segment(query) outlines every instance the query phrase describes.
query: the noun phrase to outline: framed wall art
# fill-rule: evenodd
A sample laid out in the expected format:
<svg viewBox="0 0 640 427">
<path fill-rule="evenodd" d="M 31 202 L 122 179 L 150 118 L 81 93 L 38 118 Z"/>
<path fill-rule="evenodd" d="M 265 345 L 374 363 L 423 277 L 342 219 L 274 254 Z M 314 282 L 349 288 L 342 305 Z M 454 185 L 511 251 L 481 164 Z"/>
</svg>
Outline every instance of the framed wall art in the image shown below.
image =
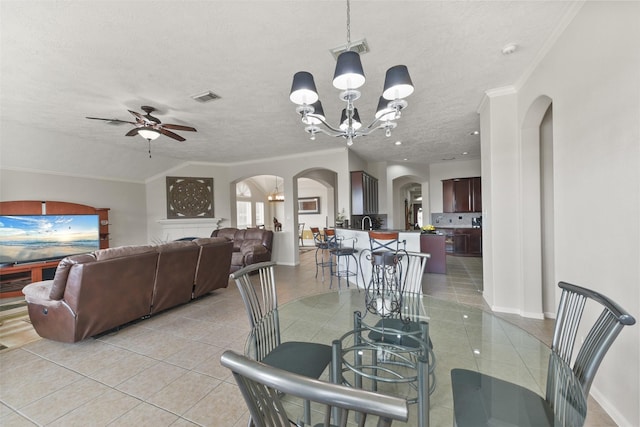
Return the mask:
<svg viewBox="0 0 640 427">
<path fill-rule="evenodd" d="M 298 214 L 320 214 L 320 204 L 319 197 L 306 197 L 298 199 Z"/>
<path fill-rule="evenodd" d="M 167 211 L 167 219 L 186 218 L 214 218 L 213 190 L 213 178 L 191 177 L 168 177 L 166 179 Z"/>
</svg>

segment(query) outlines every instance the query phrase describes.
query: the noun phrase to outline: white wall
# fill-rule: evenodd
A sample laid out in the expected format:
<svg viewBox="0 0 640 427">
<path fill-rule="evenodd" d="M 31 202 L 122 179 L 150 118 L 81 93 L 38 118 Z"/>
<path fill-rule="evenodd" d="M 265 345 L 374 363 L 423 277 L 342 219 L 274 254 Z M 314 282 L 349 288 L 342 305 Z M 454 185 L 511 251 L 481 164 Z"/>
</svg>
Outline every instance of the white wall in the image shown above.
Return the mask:
<svg viewBox="0 0 640 427">
<path fill-rule="evenodd" d="M 306 171 L 318 169 L 327 169 L 338 174 L 337 198 L 338 202 L 338 210 L 345 206 L 348 211 L 350 204 L 350 180 L 347 150 L 339 149 L 301 155 L 294 155 L 282 158 L 226 165 L 199 163 L 187 163 L 168 172 L 148 180 L 146 191 L 148 228 L 150 239 L 162 232 L 156 220 L 166 218 L 166 194 L 165 184 L 166 176 L 214 177 L 214 216 L 225 219 L 220 225 L 221 227 L 230 226 L 229 218 L 234 215 L 235 183 L 251 176 L 276 174 L 284 179 L 284 191 L 285 201 L 281 203 L 284 214 L 282 218 L 278 218 L 283 225 L 282 232 L 277 232 L 274 241 L 274 251 L 272 259 L 280 264 L 293 265 L 299 263 L 297 246 L 298 248 L 297 218 L 294 211 L 295 201 L 298 196 L 298 189 L 294 182 L 300 174 Z"/>
<path fill-rule="evenodd" d="M 524 255 L 530 242 L 526 232 L 528 226 L 522 213 L 527 207 L 527 195 L 520 194 L 521 183 L 528 181 L 520 131 L 529 108 L 542 96 L 550 97 L 553 104 L 553 131 L 555 278 L 575 283 L 600 292 L 617 301 L 637 319 L 640 315 L 640 136 L 640 25 L 640 2 L 586 2 L 550 50 L 515 93 L 494 93 L 482 108 L 483 205 L 489 218 L 491 252 L 484 251 L 485 260 L 490 260 L 491 288 L 488 300 L 493 307 L 502 306 L 524 312 L 528 310 L 525 296 L 537 290 L 525 288 L 525 272 L 534 269 Z M 636 325 L 624 329 L 605 358 L 596 377 L 591 393 L 620 426 L 640 426 L 640 334 Z M 595 319 L 596 311 L 587 308 L 584 316 L 587 321 Z M 602 223 L 614 224 L 602 231 Z M 486 177 L 492 183 L 485 188 Z"/>
<path fill-rule="evenodd" d="M 329 197 L 333 198 L 333 190 L 329 193 L 326 187 L 322 184 L 316 181 L 309 179 L 298 180 L 298 198 L 309 197 L 320 197 L 320 212 L 317 214 L 298 214 L 298 223 L 305 223 L 305 230 L 308 230 L 312 227 L 317 227 L 321 229 L 327 225 L 329 213 L 329 207 L 334 205 L 333 201 Z"/>
<path fill-rule="evenodd" d="M 0 200 L 6 201 L 15 200 L 26 200 L 59 201 L 83 204 L 95 207 L 110 208 L 109 216 L 110 222 L 110 246 L 134 245 L 147 242 L 145 193 L 145 185 L 141 183 L 108 180 L 24 171 L 9 170 L 3 169 L 0 173 Z"/>
</svg>

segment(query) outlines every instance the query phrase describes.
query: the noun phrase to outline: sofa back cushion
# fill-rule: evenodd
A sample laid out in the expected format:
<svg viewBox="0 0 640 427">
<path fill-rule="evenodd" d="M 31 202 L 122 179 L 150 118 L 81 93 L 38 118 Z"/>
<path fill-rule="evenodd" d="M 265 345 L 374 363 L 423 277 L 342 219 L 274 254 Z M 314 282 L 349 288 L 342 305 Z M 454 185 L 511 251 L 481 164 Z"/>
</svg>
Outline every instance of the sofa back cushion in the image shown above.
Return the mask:
<svg viewBox="0 0 640 427">
<path fill-rule="evenodd" d="M 96 260 L 95 256 L 91 254 L 83 254 L 64 258 L 58 265 L 55 274 L 49 295 L 49 299 L 54 300 L 60 300 L 63 298 L 70 270 L 75 265 L 81 263 L 95 262 Z"/>
<path fill-rule="evenodd" d="M 219 288 L 223 288 L 228 286 L 230 268 L 233 243 L 227 239 L 219 238 L 212 238 L 208 239 L 196 239 L 195 241 L 200 247 L 200 254 L 196 271 L 194 291 L 194 299 Z"/>
<path fill-rule="evenodd" d="M 194 241 L 174 241 L 157 246 L 158 255 L 158 259 L 153 292 L 151 313 L 153 314 L 171 307 L 191 301 L 195 273 L 200 250 L 199 246 Z"/>
<path fill-rule="evenodd" d="M 235 234 L 238 230 L 237 228 L 220 228 L 222 229 L 214 230 L 212 233 L 211 237 L 224 237 L 228 239 L 229 240 L 234 240 Z"/>
<path fill-rule="evenodd" d="M 94 255 L 97 261 L 103 261 L 111 259 L 124 257 L 134 255 L 142 254 L 152 252 L 156 252 L 157 249 L 155 247 L 147 245 L 142 245 L 138 246 L 123 246 L 99 250 L 94 252 Z"/>
<path fill-rule="evenodd" d="M 253 228 L 245 230 L 244 239 L 247 240 L 255 240 L 259 241 L 261 245 L 265 247 L 267 250 L 271 251 L 272 247 L 273 233 L 271 230 L 266 230 Z"/>
</svg>

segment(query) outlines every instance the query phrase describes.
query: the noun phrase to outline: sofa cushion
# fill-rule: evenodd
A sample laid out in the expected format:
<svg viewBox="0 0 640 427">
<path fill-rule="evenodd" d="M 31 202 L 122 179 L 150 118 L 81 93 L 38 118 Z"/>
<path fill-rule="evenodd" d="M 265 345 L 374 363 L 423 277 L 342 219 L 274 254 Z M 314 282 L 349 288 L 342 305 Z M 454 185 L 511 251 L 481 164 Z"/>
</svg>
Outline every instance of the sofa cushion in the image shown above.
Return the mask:
<svg viewBox="0 0 640 427">
<path fill-rule="evenodd" d="M 187 247 L 191 247 L 196 246 L 196 243 L 192 241 L 171 241 L 173 242 L 164 243 L 160 245 L 159 244 L 156 248 L 158 252 L 163 252 L 169 250 L 177 249 Z"/>
<path fill-rule="evenodd" d="M 102 261 L 110 259 L 117 258 L 134 255 L 157 251 L 155 247 L 147 245 L 141 245 L 139 246 L 124 246 L 99 250 L 94 253 L 95 257 L 97 261 Z"/>
<path fill-rule="evenodd" d="M 63 298 L 66 287 L 68 276 L 71 269 L 74 265 L 81 263 L 93 262 L 97 259 L 91 254 L 83 254 L 64 258 L 58 265 L 53 279 L 48 298 L 52 300 L 60 300 Z"/>
<path fill-rule="evenodd" d="M 22 289 L 22 293 L 25 295 L 25 299 L 27 303 L 31 303 L 40 304 L 49 300 L 52 286 L 54 280 L 48 280 L 44 281 L 32 283 L 26 286 Z"/>
<path fill-rule="evenodd" d="M 209 244 L 223 243 L 232 240 L 225 237 L 209 237 L 207 238 L 198 238 L 193 241 L 197 245 L 201 246 Z"/>
<path fill-rule="evenodd" d="M 269 252 L 262 244 L 261 240 L 244 240 L 241 245 L 240 251 L 244 254 L 251 252 L 263 254 Z"/>
<path fill-rule="evenodd" d="M 212 237 L 224 237 L 228 239 L 229 240 L 234 240 L 235 233 L 239 230 L 235 228 L 221 228 L 223 229 L 214 230 L 213 234 L 212 232 Z"/>
</svg>

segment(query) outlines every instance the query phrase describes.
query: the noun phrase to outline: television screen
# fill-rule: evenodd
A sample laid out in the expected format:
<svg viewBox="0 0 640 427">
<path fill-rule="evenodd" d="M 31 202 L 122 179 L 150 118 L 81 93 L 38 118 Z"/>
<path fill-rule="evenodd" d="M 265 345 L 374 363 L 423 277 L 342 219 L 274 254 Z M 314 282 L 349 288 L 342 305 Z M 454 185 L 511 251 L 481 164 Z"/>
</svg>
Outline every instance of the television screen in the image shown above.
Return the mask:
<svg viewBox="0 0 640 427">
<path fill-rule="evenodd" d="M 13 264 L 38 261 L 61 259 L 67 256 L 91 252 L 99 249 L 100 245 L 99 226 L 99 215 L 2 215 L 0 219 L 0 264 Z"/>
</svg>

